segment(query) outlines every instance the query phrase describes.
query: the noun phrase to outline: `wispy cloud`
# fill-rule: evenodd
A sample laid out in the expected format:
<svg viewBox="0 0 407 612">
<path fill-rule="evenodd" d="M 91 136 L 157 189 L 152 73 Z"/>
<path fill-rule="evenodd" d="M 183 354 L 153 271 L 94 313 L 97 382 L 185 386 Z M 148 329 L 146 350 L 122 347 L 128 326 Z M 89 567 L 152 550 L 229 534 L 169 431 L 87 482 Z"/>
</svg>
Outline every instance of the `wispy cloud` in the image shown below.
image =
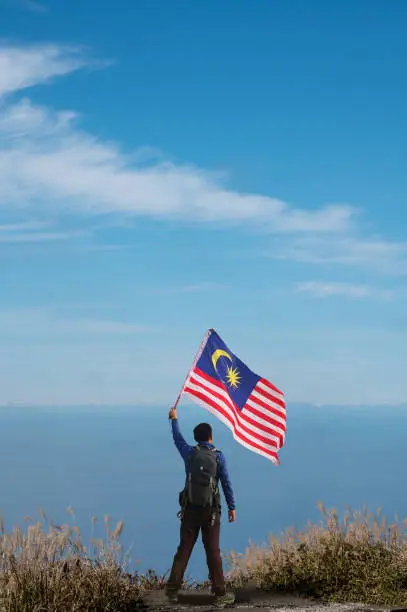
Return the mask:
<svg viewBox="0 0 407 612">
<path fill-rule="evenodd" d="M 101 319 L 67 317 L 46 309 L 15 309 L 13 310 L 0 310 L 0 336 L 27 337 L 84 336 L 125 335 L 152 333 L 151 327 L 135 323 Z"/>
<path fill-rule="evenodd" d="M 12 46 L 2 45 L 0 49 L 0 97 L 10 93 L 22 90 L 37 84 L 46 82 L 53 77 L 67 74 L 85 66 L 86 62 L 77 49 L 73 48 L 54 45 L 20 46 Z"/>
<path fill-rule="evenodd" d="M 78 128 L 79 117 L 72 111 L 58 112 L 33 105 L 30 100 L 24 99 L 16 103 L 3 106 L 0 112 L 0 133 L 2 141 L 0 152 L 0 206 L 35 206 L 50 210 L 55 214 L 62 210 L 89 215 L 95 213 L 117 213 L 158 218 L 176 217 L 182 220 L 193 219 L 208 222 L 260 222 L 271 231 L 284 232 L 341 232 L 351 225 L 354 212 L 352 206 L 336 204 L 327 205 L 314 210 L 299 209 L 279 199 L 257 194 L 236 192 L 228 188 L 219 176 L 190 165 L 177 164 L 162 160 L 145 160 L 144 154 L 127 156 L 114 144 L 101 141 Z M 26 48 L 4 47 L 0 50 L 0 94 L 24 89 L 35 84 L 45 82 L 52 77 L 74 71 L 87 64 L 77 51 L 53 46 L 38 46 Z"/>
<path fill-rule="evenodd" d="M 20 0 L 23 7 L 32 12 L 39 13 L 44 13 L 48 10 L 45 4 L 39 2 L 35 0 Z"/>
<path fill-rule="evenodd" d="M 337 264 L 345 266 L 356 266 L 373 268 L 377 271 L 385 272 L 387 274 L 407 274 L 407 243 L 389 241 L 382 238 L 376 238 L 353 235 L 343 235 L 326 239 L 320 236 L 297 237 L 288 243 L 277 245 L 274 256 L 278 258 L 309 264 Z"/>
<path fill-rule="evenodd" d="M 64 321 L 63 323 L 59 322 L 59 328 L 66 332 L 69 327 L 76 332 L 84 333 L 89 335 L 98 334 L 104 335 L 105 334 L 114 335 L 119 334 L 123 335 L 132 334 L 141 334 L 150 333 L 153 331 L 151 327 L 137 324 L 118 321 L 104 320 L 81 319 L 74 321 Z"/>
<path fill-rule="evenodd" d="M 2 3 L 7 4 L 12 7 L 15 7 L 35 13 L 46 13 L 48 10 L 47 6 L 43 3 L 36 0 L 0 0 L 0 8 Z"/>
<path fill-rule="evenodd" d="M 51 226 L 50 222 L 36 221 L 28 221 L 16 223 L 0 225 L 0 244 L 25 244 L 54 242 L 74 240 L 78 238 L 90 235 L 90 230 L 78 229 L 59 231 Z"/>
<path fill-rule="evenodd" d="M 0 228 L 0 244 L 16 244 L 41 243 L 63 241 L 68 241 L 86 235 L 86 232 L 80 230 L 64 231 L 42 232 L 38 232 L 2 233 Z"/>
<path fill-rule="evenodd" d="M 394 292 L 362 284 L 357 284 L 342 282 L 331 282 L 309 281 L 296 284 L 296 290 L 302 293 L 306 293 L 315 298 L 343 297 L 351 299 L 370 299 L 391 300 Z"/>
<path fill-rule="evenodd" d="M 341 231 L 349 227 L 352 216 L 352 207 L 330 205 L 314 211 L 298 210 L 279 200 L 260 195 L 239 193 L 226 189 L 211 175 L 197 168 L 162 162 L 154 165 L 132 166 L 116 146 L 102 142 L 76 129 L 76 116 L 71 112 L 58 113 L 35 107 L 26 99 L 18 104 L 8 107 L 0 118 L 0 129 L 4 144 L 0 154 L 0 178 L 2 182 L 0 203 L 18 205 L 41 202 L 43 207 L 52 207 L 53 212 L 69 207 L 72 212 L 85 214 L 100 213 L 118 213 L 159 218 L 174 217 L 207 221 L 243 222 L 260 221 L 271 230 L 282 232 L 330 232 Z"/>
<path fill-rule="evenodd" d="M 208 291 L 212 291 L 226 288 L 226 285 L 219 283 L 212 282 L 208 281 L 208 282 L 191 283 L 182 285 L 170 285 L 172 286 L 154 288 L 152 292 L 156 294 L 189 294 L 202 293 Z"/>
<path fill-rule="evenodd" d="M 41 230 L 49 227 L 49 224 L 44 222 L 31 221 L 22 222 L 11 224 L 6 224 L 0 225 L 0 233 L 9 233 L 27 231 L 32 231 Z"/>
</svg>

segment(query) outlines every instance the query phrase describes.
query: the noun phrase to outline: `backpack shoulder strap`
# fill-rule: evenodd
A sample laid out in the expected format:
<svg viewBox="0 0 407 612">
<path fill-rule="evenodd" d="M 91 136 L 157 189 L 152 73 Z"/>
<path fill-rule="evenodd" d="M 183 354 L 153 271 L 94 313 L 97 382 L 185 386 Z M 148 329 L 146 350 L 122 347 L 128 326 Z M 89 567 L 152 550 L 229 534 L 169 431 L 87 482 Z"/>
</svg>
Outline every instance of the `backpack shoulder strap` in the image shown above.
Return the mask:
<svg viewBox="0 0 407 612">
<path fill-rule="evenodd" d="M 192 447 L 192 451 L 189 456 L 188 459 L 188 468 L 191 464 L 191 462 L 196 454 L 196 452 L 200 450 L 198 445 Z"/>
<path fill-rule="evenodd" d="M 219 466 L 221 458 L 222 453 L 223 452 L 216 448 L 214 448 L 213 451 L 215 452 L 216 456 L 216 458 L 218 465 Z"/>
</svg>

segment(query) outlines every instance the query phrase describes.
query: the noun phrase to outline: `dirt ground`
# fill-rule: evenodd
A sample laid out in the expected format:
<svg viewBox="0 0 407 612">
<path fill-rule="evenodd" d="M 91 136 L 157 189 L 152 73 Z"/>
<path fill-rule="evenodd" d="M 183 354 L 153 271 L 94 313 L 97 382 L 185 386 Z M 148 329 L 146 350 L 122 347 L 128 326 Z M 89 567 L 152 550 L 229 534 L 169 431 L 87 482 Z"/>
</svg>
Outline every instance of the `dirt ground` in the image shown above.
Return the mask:
<svg viewBox="0 0 407 612">
<path fill-rule="evenodd" d="M 242 612 L 256 609 L 269 610 L 275 612 L 375 612 L 393 610 L 389 608 L 377 608 L 360 604 L 332 604 L 326 605 L 310 600 L 295 596 L 267 593 L 254 589 L 247 589 L 236 592 L 236 601 L 233 606 L 226 609 L 230 612 Z M 178 612 L 186 612 L 190 610 L 196 612 L 205 612 L 213 609 L 213 597 L 210 593 L 198 592 L 184 592 L 179 594 L 178 604 L 170 604 L 167 600 L 163 591 L 154 591 L 145 596 L 144 605 L 146 610 L 154 610 Z M 397 612 L 407 612 L 401 609 Z"/>
</svg>

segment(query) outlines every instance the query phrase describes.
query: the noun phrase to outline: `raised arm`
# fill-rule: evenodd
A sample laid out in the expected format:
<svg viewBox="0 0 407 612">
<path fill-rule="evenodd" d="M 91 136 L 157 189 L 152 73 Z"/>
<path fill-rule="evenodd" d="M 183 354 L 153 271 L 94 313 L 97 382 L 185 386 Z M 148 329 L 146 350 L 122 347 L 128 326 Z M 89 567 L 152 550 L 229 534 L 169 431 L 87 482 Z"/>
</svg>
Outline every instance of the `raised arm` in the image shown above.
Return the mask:
<svg viewBox="0 0 407 612">
<path fill-rule="evenodd" d="M 184 461 L 187 461 L 193 449 L 185 440 L 181 434 L 177 417 L 177 413 L 176 409 L 171 409 L 169 416 L 171 421 L 173 438 L 175 445 L 177 449 L 181 455 Z"/>
<path fill-rule="evenodd" d="M 236 518 L 235 504 L 235 500 L 232 486 L 228 470 L 226 459 L 223 453 L 219 452 L 219 479 L 221 483 L 222 489 L 224 493 L 228 509 L 229 522 L 234 522 Z"/>
</svg>

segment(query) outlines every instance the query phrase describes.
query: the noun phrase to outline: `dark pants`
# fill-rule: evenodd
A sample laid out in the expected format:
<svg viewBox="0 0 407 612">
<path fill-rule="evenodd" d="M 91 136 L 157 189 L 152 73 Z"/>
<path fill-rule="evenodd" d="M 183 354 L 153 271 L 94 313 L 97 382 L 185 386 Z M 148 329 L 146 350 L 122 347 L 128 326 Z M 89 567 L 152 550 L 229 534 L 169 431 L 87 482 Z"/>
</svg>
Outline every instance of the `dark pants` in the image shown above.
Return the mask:
<svg viewBox="0 0 407 612">
<path fill-rule="evenodd" d="M 221 557 L 219 545 L 220 531 L 220 511 L 217 509 L 196 508 L 187 506 L 181 519 L 180 542 L 178 549 L 175 555 L 171 572 L 167 584 L 167 590 L 172 591 L 176 591 L 180 589 L 183 581 L 185 571 L 200 531 L 202 534 L 202 540 L 205 550 L 210 579 L 212 583 L 212 591 L 217 595 L 223 595 L 225 592 L 225 584 Z"/>
</svg>

